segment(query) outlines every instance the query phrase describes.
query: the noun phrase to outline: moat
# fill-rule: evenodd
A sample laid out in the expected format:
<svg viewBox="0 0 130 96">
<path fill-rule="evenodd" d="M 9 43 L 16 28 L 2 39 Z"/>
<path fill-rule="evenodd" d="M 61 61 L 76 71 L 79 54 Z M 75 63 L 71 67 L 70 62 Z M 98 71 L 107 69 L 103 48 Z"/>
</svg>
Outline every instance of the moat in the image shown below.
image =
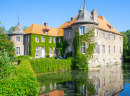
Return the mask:
<svg viewBox="0 0 130 96">
<path fill-rule="evenodd" d="M 36 74 L 39 84 L 39 96 L 130 96 L 130 64 L 125 64 L 124 66 L 118 65 L 104 67 L 106 66 L 104 66 L 98 69 L 90 70 L 88 71 L 90 72 L 84 71 L 69 71 L 53 73 L 49 73 L 45 74 L 41 73 Z"/>
</svg>

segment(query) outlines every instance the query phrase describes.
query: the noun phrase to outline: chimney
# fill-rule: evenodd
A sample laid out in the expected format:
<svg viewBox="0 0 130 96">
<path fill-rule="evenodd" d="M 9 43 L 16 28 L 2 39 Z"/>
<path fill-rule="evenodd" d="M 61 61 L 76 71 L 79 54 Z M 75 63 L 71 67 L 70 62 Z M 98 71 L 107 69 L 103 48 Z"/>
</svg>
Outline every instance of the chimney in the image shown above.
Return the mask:
<svg viewBox="0 0 130 96">
<path fill-rule="evenodd" d="M 45 22 L 44 25 L 46 27 L 48 27 L 48 23 Z"/>
<path fill-rule="evenodd" d="M 71 17 L 71 22 L 73 19 L 73 17 Z"/>
<path fill-rule="evenodd" d="M 95 8 L 91 13 L 92 17 L 95 23 L 96 21 L 97 23 L 97 10 Z"/>
</svg>

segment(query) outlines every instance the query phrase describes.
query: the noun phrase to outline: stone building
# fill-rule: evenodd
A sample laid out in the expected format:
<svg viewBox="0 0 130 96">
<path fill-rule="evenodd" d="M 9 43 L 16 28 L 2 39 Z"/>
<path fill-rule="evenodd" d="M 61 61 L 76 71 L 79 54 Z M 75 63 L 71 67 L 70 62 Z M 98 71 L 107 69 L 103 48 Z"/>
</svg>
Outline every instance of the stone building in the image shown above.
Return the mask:
<svg viewBox="0 0 130 96">
<path fill-rule="evenodd" d="M 101 64 L 119 63 L 122 63 L 123 57 L 123 38 L 122 34 L 117 31 L 103 16 L 97 16 L 97 10 L 94 9 L 91 13 L 91 15 L 87 10 L 85 6 L 84 7 L 84 8 L 79 10 L 79 13 L 73 20 L 72 17 L 70 22 L 65 22 L 62 26 L 63 30 L 62 31 L 64 38 L 64 40 L 67 40 L 69 44 L 68 48 L 67 48 L 65 53 L 72 51 L 74 53 L 73 45 L 72 45 L 76 30 L 79 31 L 80 35 L 82 35 L 95 28 L 95 36 L 94 41 L 96 46 L 95 53 L 93 53 L 93 58 L 92 58 L 89 60 L 90 66 Z M 81 47 L 81 51 L 84 55 L 87 47 L 87 44 L 85 43 L 83 44 L 82 42 Z"/>
</svg>

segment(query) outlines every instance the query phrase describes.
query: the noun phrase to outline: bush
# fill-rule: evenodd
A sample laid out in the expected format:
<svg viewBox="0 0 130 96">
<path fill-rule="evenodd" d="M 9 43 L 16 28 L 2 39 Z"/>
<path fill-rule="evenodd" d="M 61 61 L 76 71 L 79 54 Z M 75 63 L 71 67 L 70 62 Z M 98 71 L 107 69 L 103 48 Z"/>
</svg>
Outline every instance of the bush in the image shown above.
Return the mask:
<svg viewBox="0 0 130 96">
<path fill-rule="evenodd" d="M 60 60 L 30 60 L 30 62 L 32 66 L 32 67 L 36 73 L 39 72 L 50 72 L 59 71 L 66 70 L 70 70 L 72 65 L 71 60 L 67 60 L 64 59 Z"/>
<path fill-rule="evenodd" d="M 22 56 L 18 56 L 17 59 L 30 59 L 30 56 L 28 55 L 24 55 Z"/>
<path fill-rule="evenodd" d="M 70 57 L 74 56 L 72 55 L 72 51 L 67 53 L 66 52 L 65 59 L 69 57 Z"/>
<path fill-rule="evenodd" d="M 38 96 L 38 87 L 37 80 L 33 71 L 30 63 L 28 62 L 30 61 L 21 61 L 20 65 L 16 68 L 14 73 L 12 77 L 11 75 L 9 78 L 2 80 L 1 85 L 3 87 L 0 87 L 0 94 L 3 96 Z"/>
<path fill-rule="evenodd" d="M 73 65 L 74 69 L 79 70 L 88 70 L 88 66 L 87 57 L 83 54 L 79 54 L 79 56 L 74 60 Z"/>
</svg>

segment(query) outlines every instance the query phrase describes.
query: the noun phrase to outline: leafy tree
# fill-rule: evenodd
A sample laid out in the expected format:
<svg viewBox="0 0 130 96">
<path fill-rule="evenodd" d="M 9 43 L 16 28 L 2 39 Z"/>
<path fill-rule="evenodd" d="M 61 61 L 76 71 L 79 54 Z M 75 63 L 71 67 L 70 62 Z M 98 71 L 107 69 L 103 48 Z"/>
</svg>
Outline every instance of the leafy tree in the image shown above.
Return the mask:
<svg viewBox="0 0 130 96">
<path fill-rule="evenodd" d="M 0 28 L 0 33 L 5 33 L 5 27 L 2 25 Z"/>
<path fill-rule="evenodd" d="M 13 57 L 15 54 L 15 50 L 13 42 L 9 40 L 9 39 L 8 35 L 4 33 L 0 33 L 0 51 L 3 52 L 4 52 L 4 49 L 9 55 L 9 57 Z"/>
<path fill-rule="evenodd" d="M 30 27 L 27 26 L 23 26 L 24 31 Z"/>
<path fill-rule="evenodd" d="M 7 34 L 8 34 L 12 33 L 15 27 L 13 25 L 7 32 L 6 30 Z"/>
</svg>

